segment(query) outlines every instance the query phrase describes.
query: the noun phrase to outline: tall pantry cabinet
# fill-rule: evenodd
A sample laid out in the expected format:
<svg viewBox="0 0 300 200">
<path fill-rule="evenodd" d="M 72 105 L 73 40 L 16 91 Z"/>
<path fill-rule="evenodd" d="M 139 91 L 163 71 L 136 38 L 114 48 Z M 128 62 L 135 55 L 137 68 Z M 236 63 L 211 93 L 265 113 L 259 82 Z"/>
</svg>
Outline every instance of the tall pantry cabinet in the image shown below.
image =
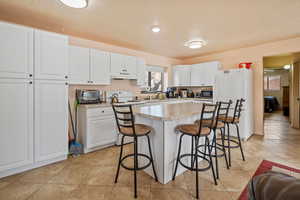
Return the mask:
<svg viewBox="0 0 300 200">
<path fill-rule="evenodd" d="M 68 85 L 67 76 L 68 68 L 68 38 L 61 35 L 42 31 L 22 26 L 0 22 L 0 95 L 1 102 L 0 107 L 1 112 L 0 119 L 0 178 L 12 174 L 60 160 L 65 159 L 67 155 L 68 142 L 67 131 L 67 107 Z"/>
</svg>

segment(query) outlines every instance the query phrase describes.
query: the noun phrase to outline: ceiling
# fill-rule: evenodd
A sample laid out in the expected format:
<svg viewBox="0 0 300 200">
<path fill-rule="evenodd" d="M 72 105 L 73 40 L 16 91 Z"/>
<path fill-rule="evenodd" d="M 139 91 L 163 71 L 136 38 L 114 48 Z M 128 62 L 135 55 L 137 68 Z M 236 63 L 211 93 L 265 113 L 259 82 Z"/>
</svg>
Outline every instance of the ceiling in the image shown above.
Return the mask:
<svg viewBox="0 0 300 200">
<path fill-rule="evenodd" d="M 294 0 L 170 0 L 89 0 L 89 6 L 84 9 L 73 9 L 65 6 L 58 0 L 0 0 L 0 19 L 14 22 L 85 38 L 99 41 L 169 57 L 181 59 L 237 48 L 249 46 L 277 40 L 291 38 L 300 36 L 300 0 Z M 196 38 L 201 38 L 207 41 L 208 45 L 200 49 L 190 49 L 184 46 L 185 41 Z M 161 33 L 152 33 L 150 28 L 154 25 L 160 25 Z"/>
</svg>

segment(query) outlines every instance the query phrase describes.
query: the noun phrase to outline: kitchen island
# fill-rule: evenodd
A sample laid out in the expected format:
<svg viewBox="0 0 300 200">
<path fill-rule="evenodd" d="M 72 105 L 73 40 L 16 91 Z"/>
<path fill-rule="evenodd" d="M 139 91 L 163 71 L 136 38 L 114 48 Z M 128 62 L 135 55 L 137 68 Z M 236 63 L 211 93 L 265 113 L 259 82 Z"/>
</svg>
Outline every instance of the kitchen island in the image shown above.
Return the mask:
<svg viewBox="0 0 300 200">
<path fill-rule="evenodd" d="M 193 123 L 200 118 L 201 111 L 203 103 L 188 102 L 190 103 L 162 103 L 150 105 L 145 105 L 135 106 L 134 109 L 135 119 L 136 123 L 146 124 L 152 127 L 153 131 L 150 135 L 150 142 L 151 144 L 154 162 L 159 182 L 165 184 L 172 180 L 172 176 L 175 168 L 175 160 L 176 162 L 180 134 L 175 131 L 176 126 L 182 124 Z M 138 140 L 138 149 L 139 153 L 149 154 L 146 137 L 140 137 Z M 191 149 L 191 137 L 183 137 L 181 153 L 190 153 Z M 187 170 L 179 165 L 177 172 L 177 176 Z M 152 168 L 148 167 L 145 172 L 154 178 Z M 145 164 L 146 160 L 139 160 L 139 165 Z M 187 158 L 184 162 L 186 164 L 190 163 L 190 159 Z M 204 140 L 200 140 L 200 144 L 204 142 Z"/>
</svg>

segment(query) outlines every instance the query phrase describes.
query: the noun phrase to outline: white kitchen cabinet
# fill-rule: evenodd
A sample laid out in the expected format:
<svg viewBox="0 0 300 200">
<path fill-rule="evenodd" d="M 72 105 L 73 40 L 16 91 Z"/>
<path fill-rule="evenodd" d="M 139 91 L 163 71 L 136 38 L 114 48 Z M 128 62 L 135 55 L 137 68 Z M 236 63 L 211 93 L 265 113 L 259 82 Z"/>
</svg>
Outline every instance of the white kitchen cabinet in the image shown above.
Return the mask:
<svg viewBox="0 0 300 200">
<path fill-rule="evenodd" d="M 178 65 L 173 67 L 173 86 L 190 86 L 191 82 L 191 67 L 188 65 Z"/>
<path fill-rule="evenodd" d="M 35 81 L 35 148 L 35 159 L 37 162 L 42 161 L 53 159 L 62 156 L 66 156 L 68 152 L 68 85 L 63 81 L 43 80 Z"/>
<path fill-rule="evenodd" d="M 40 30 L 35 30 L 35 52 L 34 58 L 35 62 L 35 79 L 46 79 L 63 80 L 68 78 L 68 54 L 69 50 L 68 37 L 64 35 L 44 31 Z"/>
<path fill-rule="evenodd" d="M 9 78 L 31 78 L 33 71 L 33 30 L 34 29 L 18 25 L 6 23 L 4 22 L 0 22 L 0 77 Z"/>
<path fill-rule="evenodd" d="M 210 62 L 195 64 L 191 66 L 191 86 L 214 86 L 215 82 L 215 76 L 217 75 L 220 65 L 221 64 L 217 61 L 212 61 L 214 62 Z"/>
<path fill-rule="evenodd" d="M 136 57 L 123 55 L 114 53 L 111 53 L 111 60 L 110 64 L 111 64 L 110 68 L 111 76 L 114 78 L 135 79 L 136 79 L 137 76 L 136 71 L 137 61 Z"/>
<path fill-rule="evenodd" d="M 90 83 L 90 50 L 91 49 L 82 47 L 69 45 L 69 77 L 70 83 L 75 84 L 85 84 Z"/>
<path fill-rule="evenodd" d="M 79 140 L 83 145 L 84 149 L 84 153 L 86 153 L 106 147 L 111 146 L 115 144 L 117 139 L 117 131 L 116 124 L 113 111 L 111 107 L 100 107 L 102 106 L 90 108 L 89 109 L 88 105 L 80 105 L 78 113 L 78 132 Z"/>
<path fill-rule="evenodd" d="M 94 49 L 90 49 L 90 59 L 91 63 L 90 68 L 90 79 L 91 83 L 104 85 L 108 85 L 111 83 L 110 70 L 110 55 L 108 52 L 104 52 L 99 50 Z"/>
<path fill-rule="evenodd" d="M 137 60 L 137 85 L 141 87 L 147 87 L 148 84 L 146 80 L 147 80 L 146 77 L 146 65 L 144 60 L 139 58 Z"/>
<path fill-rule="evenodd" d="M 5 170 L 8 170 L 29 165 L 33 163 L 33 86 L 31 80 L 21 79 L 0 79 L 0 97 L 1 101 L 0 108 L 1 111 L 0 122 L 0 177 L 2 177 Z"/>
</svg>

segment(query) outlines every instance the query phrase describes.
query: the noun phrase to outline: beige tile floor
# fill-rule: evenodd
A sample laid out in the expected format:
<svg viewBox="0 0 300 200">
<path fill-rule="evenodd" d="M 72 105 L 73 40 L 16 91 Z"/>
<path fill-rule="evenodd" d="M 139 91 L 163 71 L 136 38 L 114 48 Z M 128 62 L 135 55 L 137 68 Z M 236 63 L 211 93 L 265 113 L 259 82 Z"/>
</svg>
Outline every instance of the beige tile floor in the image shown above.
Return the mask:
<svg viewBox="0 0 300 200">
<path fill-rule="evenodd" d="M 105 199 L 112 200 L 119 200 L 133 199 L 133 174 L 125 169 L 121 169 L 118 184 L 113 183 L 116 169 L 119 150 L 116 146 L 95 152 L 54 164 L 9 177 L 0 179 L 0 200 L 97 200 Z M 246 160 L 244 163 L 241 159 L 239 149 L 234 150 L 232 154 L 233 160 L 231 170 L 226 170 L 224 160 L 221 158 L 220 171 L 220 180 L 217 187 L 213 183 L 210 171 L 200 173 L 200 196 L 202 200 L 233 200 L 237 199 L 239 195 L 262 160 L 265 159 L 285 164 L 293 167 L 300 168 L 300 131 L 290 128 L 286 118 L 282 117 L 278 115 L 266 115 L 265 126 L 265 137 L 257 136 L 251 137 L 244 145 Z M 176 181 L 163 185 L 154 181 L 153 179 L 143 172 L 138 172 L 138 199 L 169 200 L 190 200 L 195 198 L 195 177 L 193 173 L 187 172 L 177 177 Z M 126 146 L 126 153 L 131 152 L 131 146 Z"/>
</svg>

